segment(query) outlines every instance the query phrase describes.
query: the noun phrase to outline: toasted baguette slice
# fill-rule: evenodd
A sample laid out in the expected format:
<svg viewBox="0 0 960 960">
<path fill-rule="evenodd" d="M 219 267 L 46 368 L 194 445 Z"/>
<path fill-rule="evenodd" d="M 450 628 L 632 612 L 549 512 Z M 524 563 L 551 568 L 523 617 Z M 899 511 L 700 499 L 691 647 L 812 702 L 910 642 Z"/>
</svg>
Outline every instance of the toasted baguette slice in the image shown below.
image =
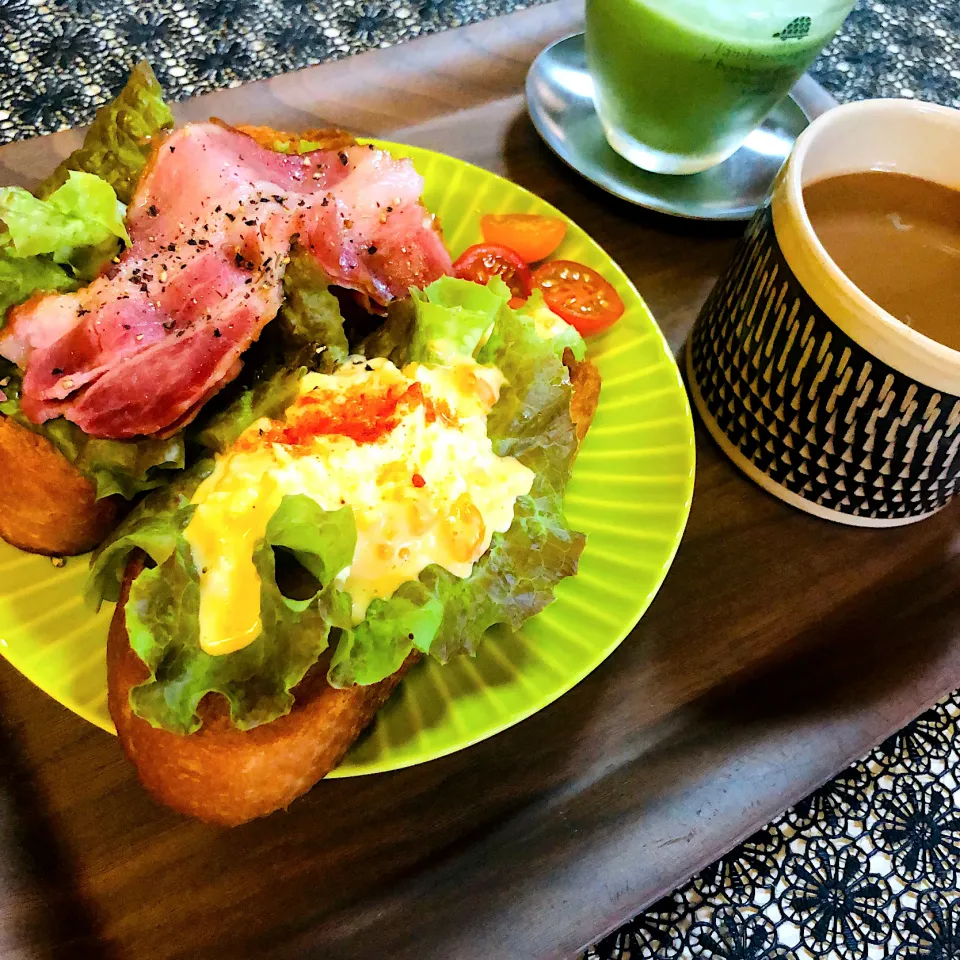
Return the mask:
<svg viewBox="0 0 960 960">
<path fill-rule="evenodd" d="M 107 651 L 109 706 L 124 751 L 136 767 L 142 784 L 158 799 L 178 811 L 208 822 L 234 826 L 286 807 L 334 769 L 356 739 L 374 717 L 420 654 L 412 653 L 397 673 L 374 685 L 334 690 L 326 681 L 327 658 L 322 659 L 294 690 L 295 704 L 288 715 L 244 733 L 231 725 L 225 699 L 212 694 L 202 700 L 199 711 L 204 726 L 196 733 L 184 736 L 158 729 L 133 713 L 129 698 L 131 689 L 148 678 L 148 669 L 130 647 L 125 618 L 125 607 L 130 587 L 143 568 L 142 554 L 128 562 L 120 597 L 110 629 Z M 581 439 L 592 420 L 600 390 L 600 379 L 595 367 L 587 361 L 577 363 L 570 357 L 565 358 L 574 388 L 570 414 Z"/>
<path fill-rule="evenodd" d="M 27 551 L 56 556 L 74 555 L 91 549 L 103 539 L 118 519 L 122 504 L 121 498 L 111 497 L 97 501 L 94 485 L 62 455 L 49 440 L 0 415 L 0 522 L 0 536 L 9 543 Z"/>
<path fill-rule="evenodd" d="M 143 569 L 142 555 L 128 563 L 120 598 L 111 624 L 107 650 L 109 707 L 122 747 L 137 769 L 141 782 L 156 798 L 178 811 L 208 822 L 234 826 L 286 807 L 335 767 L 417 659 L 412 654 L 397 673 L 375 685 L 340 690 L 330 687 L 326 680 L 327 658 L 322 659 L 295 688 L 296 703 L 288 715 L 249 731 L 239 731 L 231 724 L 225 699 L 211 694 L 199 705 L 203 726 L 197 733 L 185 736 L 155 728 L 132 712 L 129 699 L 131 689 L 148 678 L 148 669 L 130 647 L 124 613 L 130 585 Z"/>
<path fill-rule="evenodd" d="M 249 136 L 261 146 L 270 150 L 275 149 L 278 143 L 294 144 L 304 141 L 309 142 L 317 150 L 334 150 L 355 145 L 357 141 L 354 136 L 341 128 L 331 127 L 311 129 L 296 133 L 281 131 L 267 126 L 241 125 L 234 128 Z"/>
</svg>

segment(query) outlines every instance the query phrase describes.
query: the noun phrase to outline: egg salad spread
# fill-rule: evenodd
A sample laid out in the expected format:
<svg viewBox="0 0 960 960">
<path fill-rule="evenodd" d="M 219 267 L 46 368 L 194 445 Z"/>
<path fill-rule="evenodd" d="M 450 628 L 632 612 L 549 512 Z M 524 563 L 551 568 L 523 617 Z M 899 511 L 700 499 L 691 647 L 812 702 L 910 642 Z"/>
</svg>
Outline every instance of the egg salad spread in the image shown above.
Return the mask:
<svg viewBox="0 0 960 960">
<path fill-rule="evenodd" d="M 263 418 L 249 426 L 193 494 L 195 511 L 184 532 L 200 575 L 199 644 L 208 655 L 228 654 L 249 645 L 260 633 L 260 580 L 253 558 L 255 545 L 263 538 L 269 520 L 285 496 L 305 493 L 326 511 L 350 506 L 358 533 L 352 563 L 338 574 L 336 583 L 351 596 L 353 622 L 362 622 L 371 599 L 389 597 L 402 583 L 416 579 L 427 566 L 436 563 L 458 577 L 466 577 L 490 545 L 494 532 L 505 533 L 513 522 L 515 499 L 530 492 L 535 474 L 514 458 L 497 456 L 487 435 L 487 415 L 497 401 L 504 377 L 497 368 L 465 358 L 443 366 L 408 363 L 402 370 L 386 359 L 350 360 L 332 374 L 308 373 L 301 379 L 298 395 L 282 421 Z"/>
</svg>

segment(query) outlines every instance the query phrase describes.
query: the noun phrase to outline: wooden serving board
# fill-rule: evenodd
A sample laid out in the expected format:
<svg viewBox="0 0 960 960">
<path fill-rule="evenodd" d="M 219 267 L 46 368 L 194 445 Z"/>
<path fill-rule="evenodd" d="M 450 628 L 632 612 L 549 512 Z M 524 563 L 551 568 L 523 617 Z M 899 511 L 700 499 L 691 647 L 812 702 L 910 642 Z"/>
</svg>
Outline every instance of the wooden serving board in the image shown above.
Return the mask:
<svg viewBox="0 0 960 960">
<path fill-rule="evenodd" d="M 479 960 L 568 957 L 678 884 L 960 684 L 960 545 L 957 506 L 920 525 L 887 532 L 833 526 L 790 509 L 751 484 L 728 463 L 698 425 L 698 479 L 687 535 L 667 582 L 632 636 L 593 674 L 551 707 L 503 734 L 451 757 L 397 773 L 324 783 L 287 813 L 229 832 L 186 821 L 154 804 L 140 789 L 115 740 L 48 700 L 3 662 L 0 671 L 0 956 L 132 958 L 433 958 Z M 328 123 L 439 149 L 502 173 L 562 208 L 610 251 L 637 283 L 677 351 L 740 230 L 665 219 L 616 201 L 567 171 L 540 142 L 525 115 L 521 89 L 527 67 L 543 45 L 580 28 L 580 5 L 565 0 L 527 12 L 181 104 L 180 120 L 209 117 L 294 128 Z M 0 149 L 0 182 L 32 182 L 79 141 L 69 132 Z"/>
</svg>

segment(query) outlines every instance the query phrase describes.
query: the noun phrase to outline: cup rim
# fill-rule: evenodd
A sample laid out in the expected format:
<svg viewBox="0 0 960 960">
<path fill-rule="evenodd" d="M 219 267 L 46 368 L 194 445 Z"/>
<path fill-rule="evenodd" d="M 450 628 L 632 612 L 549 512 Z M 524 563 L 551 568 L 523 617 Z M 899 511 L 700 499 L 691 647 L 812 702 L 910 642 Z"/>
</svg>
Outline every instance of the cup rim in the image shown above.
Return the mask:
<svg viewBox="0 0 960 960">
<path fill-rule="evenodd" d="M 839 123 L 844 123 L 851 114 L 875 114 L 879 118 L 886 113 L 902 111 L 940 117 L 955 125 L 960 137 L 960 110 L 932 103 L 901 98 L 884 98 L 859 101 L 838 105 L 815 119 L 799 138 L 785 170 L 787 197 L 797 216 L 804 241 L 812 246 L 831 280 L 841 288 L 859 308 L 881 323 L 889 334 L 905 338 L 916 347 L 926 351 L 942 361 L 960 365 L 960 350 L 952 348 L 907 325 L 867 296 L 839 267 L 822 244 L 811 223 L 803 199 L 802 172 L 807 155 L 816 144 L 823 132 Z"/>
</svg>

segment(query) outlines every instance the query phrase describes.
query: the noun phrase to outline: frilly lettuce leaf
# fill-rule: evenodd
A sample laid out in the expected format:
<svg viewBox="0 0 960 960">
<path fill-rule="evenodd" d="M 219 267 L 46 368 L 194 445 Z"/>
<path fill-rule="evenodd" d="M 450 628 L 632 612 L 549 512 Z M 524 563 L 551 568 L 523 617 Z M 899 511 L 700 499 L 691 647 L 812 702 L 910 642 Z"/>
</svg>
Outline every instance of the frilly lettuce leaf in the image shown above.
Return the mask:
<svg viewBox="0 0 960 960">
<path fill-rule="evenodd" d="M 582 360 L 586 352 L 586 345 L 583 338 L 577 330 L 552 311 L 547 306 L 541 291 L 537 288 L 517 311 L 522 317 L 531 319 L 537 331 L 542 338 L 549 340 L 557 356 L 562 357 L 565 348 L 570 348 L 576 360 Z"/>
<path fill-rule="evenodd" d="M 155 564 L 162 565 L 176 552 L 183 538 L 182 534 L 194 512 L 190 501 L 199 484 L 213 471 L 214 462 L 211 458 L 199 462 L 167 486 L 155 491 L 130 512 L 93 554 L 90 571 L 85 588 L 85 598 L 91 609 L 98 610 L 104 600 L 114 602 L 118 599 L 125 566 L 131 554 L 138 549 L 144 551 Z"/>
<path fill-rule="evenodd" d="M 495 365 L 506 378 L 498 401 L 488 416 L 488 434 L 499 457 L 513 456 L 536 473 L 534 491 L 543 488 L 562 494 L 577 447 L 576 434 L 570 415 L 571 388 L 568 372 L 555 350 L 553 340 L 544 340 L 531 320 L 520 312 L 504 308 L 491 335 L 477 355 L 478 363 Z"/>
<path fill-rule="evenodd" d="M 234 724 L 244 730 L 287 713 L 292 702 L 290 691 L 330 643 L 335 645 L 327 680 L 336 687 L 372 684 L 395 672 L 414 649 L 444 662 L 459 654 L 475 654 L 486 633 L 501 626 L 516 629 L 551 602 L 557 582 L 575 573 L 585 537 L 569 529 L 563 515 L 563 496 L 577 444 L 570 413 L 571 385 L 552 342 L 539 334 L 533 319 L 509 308 L 495 282 L 489 290 L 464 281 L 442 282 L 439 290 L 429 288 L 405 323 L 417 328 L 405 344 L 388 336 L 380 339 L 399 360 L 444 355 L 453 343 L 476 354 L 478 362 L 496 364 L 508 379 L 488 420 L 488 432 L 499 455 L 514 456 L 537 473 L 530 494 L 517 499 L 512 527 L 496 536 L 469 576 L 461 580 L 436 564 L 425 569 L 417 580 L 402 585 L 391 597 L 374 599 L 360 625 L 350 622 L 350 596 L 337 586 L 335 575 L 352 557 L 356 536 L 349 507 L 329 514 L 307 497 L 286 497 L 254 554 L 262 579 L 263 634 L 248 648 L 216 658 L 203 654 L 197 642 L 198 579 L 183 531 L 190 514 L 189 499 L 196 484 L 191 474 L 146 498 L 99 553 L 92 569 L 91 597 L 114 597 L 125 557 L 136 547 L 146 549 L 160 565 L 136 579 L 126 614 L 133 647 L 152 671 L 152 678 L 130 695 L 134 710 L 152 724 L 183 733 L 197 728 L 196 706 L 207 692 L 217 691 L 228 699 Z M 284 597 L 276 584 L 274 549 L 293 554 L 316 581 L 316 593 L 300 601 Z"/>
<path fill-rule="evenodd" d="M 415 302 L 412 297 L 393 301 L 387 308 L 387 315 L 385 321 L 360 341 L 354 352 L 369 358 L 380 357 L 388 359 L 401 369 L 408 360 L 410 352 L 410 341 L 414 331 L 417 317 Z"/>
<path fill-rule="evenodd" d="M 153 148 L 153 142 L 173 128 L 173 119 L 151 67 L 143 62 L 134 69 L 126 86 L 112 103 L 102 108 L 85 136 L 83 145 L 66 159 L 39 185 L 34 196 L 19 188 L 7 187 L 0 191 L 0 217 L 9 231 L 0 239 L 0 327 L 10 307 L 23 302 L 36 292 L 75 291 L 81 281 L 91 280 L 118 251 L 120 239 L 126 240 L 122 204 L 128 203 Z M 67 269 L 57 264 L 68 263 Z"/>
<path fill-rule="evenodd" d="M 37 292 L 68 292 L 76 289 L 81 281 L 92 278 L 107 260 L 116 255 L 122 242 L 129 242 L 124 222 L 125 208 L 107 182 L 91 174 L 71 172 L 67 181 L 43 201 L 21 187 L 0 187 L 0 219 L 3 229 L 0 233 L 0 327 L 9 307 L 19 304 Z"/>
<path fill-rule="evenodd" d="M 284 277 L 284 301 L 275 320 L 293 348 L 317 343 L 324 348 L 318 366 L 322 372 L 330 372 L 349 355 L 349 348 L 338 299 L 329 289 L 331 281 L 313 257 L 298 248 L 293 253 Z"/>
<path fill-rule="evenodd" d="M 396 594 L 385 600 L 377 598 L 370 605 L 364 620 L 351 629 L 341 631 L 328 673 L 328 680 L 332 686 L 341 688 L 375 683 L 396 672 L 414 648 L 427 652 L 438 632 L 444 613 L 442 601 L 414 588 L 417 595 L 413 599 Z"/>
<path fill-rule="evenodd" d="M 501 278 L 495 275 L 484 285 L 448 276 L 441 277 L 423 290 L 411 289 L 411 301 L 402 301 L 390 310 L 383 326 L 362 343 L 363 352 L 369 356 L 387 357 L 399 366 L 411 360 L 426 363 L 442 363 L 458 357 L 478 357 L 501 313 L 515 313 L 528 324 L 530 331 L 548 344 L 558 359 L 562 357 L 565 348 L 570 348 L 577 360 L 583 359 L 587 347 L 580 333 L 547 307 L 541 291 L 535 290 L 523 305 L 513 312 L 507 305 L 513 295 Z"/>
<path fill-rule="evenodd" d="M 493 326 L 499 313 L 512 296 L 509 289 L 499 276 L 492 277 L 486 286 L 444 275 L 422 291 L 414 289 L 410 291 L 415 305 L 416 317 L 412 338 L 410 338 L 408 359 L 424 363 L 446 363 L 461 357 L 473 357 L 483 340 Z"/>
<path fill-rule="evenodd" d="M 9 308 L 23 302 L 35 293 L 44 292 L 64 292 L 76 289 L 78 283 L 71 274 L 48 257 L 14 258 L 10 253 L 9 248 L 0 248 L 0 327 L 2 327 Z"/>
<path fill-rule="evenodd" d="M 37 197 L 47 198 L 68 179 L 70 171 L 80 171 L 100 177 L 112 187 L 121 202 L 129 204 L 141 174 L 153 151 L 156 142 L 173 129 L 172 113 L 164 100 L 162 89 L 149 64 L 143 61 L 134 68 L 125 86 L 114 100 L 99 110 L 84 139 L 83 145 L 65 159 L 37 190 Z"/>
<path fill-rule="evenodd" d="M 113 188 L 105 180 L 88 173 L 70 171 L 66 182 L 42 201 L 21 187 L 0 187 L 0 218 L 7 232 L 0 236 L 0 243 L 11 257 L 27 258 L 48 253 L 56 264 L 68 263 L 77 248 L 98 247 L 117 238 L 129 245 L 129 239 L 124 223 L 126 208 L 117 198 Z"/>
<path fill-rule="evenodd" d="M 182 433 L 163 440 L 148 438 L 126 441 L 91 438 L 74 424 L 61 417 L 37 425 L 22 413 L 20 406 L 21 380 L 20 373 L 15 366 L 0 359 L 0 377 L 4 399 L 0 401 L 0 412 L 28 429 L 45 437 L 82 473 L 95 484 L 97 499 L 116 494 L 130 500 L 140 493 L 164 485 L 169 478 L 169 471 L 181 470 L 185 464 L 185 445 Z"/>
<path fill-rule="evenodd" d="M 175 550 L 153 569 L 143 571 L 131 587 L 126 620 L 131 646 L 151 671 L 150 678 L 130 692 L 134 711 L 156 726 L 182 734 L 193 732 L 202 725 L 196 708 L 207 693 L 219 693 L 228 701 L 234 726 L 246 730 L 287 713 L 293 703 L 292 690 L 327 647 L 331 627 L 349 622 L 350 605 L 346 595 L 332 587 L 333 577 L 352 556 L 355 533 L 352 512 L 347 508 L 331 513 L 303 504 L 304 497 L 285 498 L 268 528 L 266 537 L 255 546 L 254 561 L 261 579 L 261 635 L 245 648 L 224 656 L 210 656 L 199 647 L 199 575 L 184 537 L 178 536 Z M 316 595 L 300 601 L 284 596 L 277 585 L 274 549 L 293 541 L 300 556 L 309 555 L 312 568 L 320 573 Z"/>
<path fill-rule="evenodd" d="M 327 584 L 341 571 L 351 563 L 356 548 L 356 530 L 352 510 L 345 506 L 335 511 L 326 511 L 308 496 L 302 495 L 285 496 L 267 525 L 266 539 L 272 546 L 286 549 L 293 553 L 301 564 L 320 584 Z"/>
<path fill-rule="evenodd" d="M 296 397 L 300 380 L 305 368 L 280 368 L 273 375 L 258 379 L 246 386 L 225 406 L 208 415 L 194 434 L 197 441 L 209 450 L 218 453 L 226 452 L 247 427 L 262 417 L 279 418 Z"/>
</svg>

